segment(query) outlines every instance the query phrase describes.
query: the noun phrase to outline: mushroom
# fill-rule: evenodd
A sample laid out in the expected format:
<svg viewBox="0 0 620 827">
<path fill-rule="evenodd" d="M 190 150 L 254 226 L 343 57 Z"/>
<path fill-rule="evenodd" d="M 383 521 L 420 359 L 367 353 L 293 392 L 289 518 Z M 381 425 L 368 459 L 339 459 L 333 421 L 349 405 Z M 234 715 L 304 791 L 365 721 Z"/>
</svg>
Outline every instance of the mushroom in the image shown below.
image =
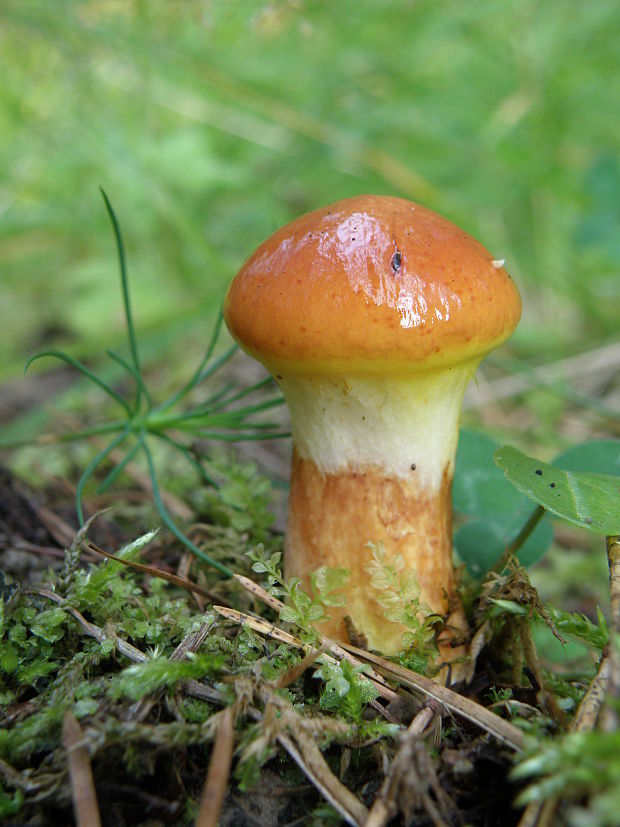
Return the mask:
<svg viewBox="0 0 620 827">
<path fill-rule="evenodd" d="M 244 264 L 229 288 L 223 313 L 230 332 L 245 351 L 266 366 L 280 386 L 290 409 L 293 444 L 292 470 L 285 552 L 285 574 L 308 580 L 308 573 L 324 565 L 349 570 L 345 607 L 318 626 L 324 634 L 345 641 L 351 628 L 364 635 L 369 647 L 390 654 L 402 649 L 402 626 L 387 619 L 366 569 L 372 559 L 371 543 L 382 545 L 387 563 L 401 554 L 407 571 L 415 572 L 420 590 L 420 604 L 446 619 L 439 641 L 443 659 L 451 659 L 467 625 L 456 590 L 451 533 L 451 487 L 457 443 L 459 414 L 464 390 L 483 357 L 512 334 L 522 310 L 518 291 L 499 260 L 457 226 L 426 208 L 399 198 L 364 195 L 340 201 L 296 219 L 265 241 Z"/>
</svg>

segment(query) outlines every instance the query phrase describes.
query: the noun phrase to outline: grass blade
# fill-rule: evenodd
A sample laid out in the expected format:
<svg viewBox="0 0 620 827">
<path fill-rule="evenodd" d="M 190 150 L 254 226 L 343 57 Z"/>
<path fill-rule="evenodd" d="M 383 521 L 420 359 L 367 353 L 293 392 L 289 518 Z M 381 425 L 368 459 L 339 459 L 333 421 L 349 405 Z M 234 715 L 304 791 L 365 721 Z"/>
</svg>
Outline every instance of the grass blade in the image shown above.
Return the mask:
<svg viewBox="0 0 620 827">
<path fill-rule="evenodd" d="M 267 387 L 273 383 L 273 377 L 269 376 L 264 379 L 248 387 L 243 388 L 233 395 L 225 399 L 221 400 L 221 406 L 230 404 Z M 216 400 L 212 399 L 205 402 L 205 406 L 210 403 L 212 403 Z M 235 386 L 234 385 L 230 387 L 231 391 Z M 212 410 L 218 410 L 219 408 L 212 408 Z"/>
<path fill-rule="evenodd" d="M 101 462 L 117 447 L 124 441 L 131 431 L 129 424 L 127 427 L 104 448 L 93 457 L 82 474 L 76 488 L 75 501 L 78 520 L 81 527 L 84 523 L 82 497 L 83 491 L 86 484 Z"/>
<path fill-rule="evenodd" d="M 212 431 L 202 430 L 195 433 L 200 439 L 216 440 L 225 442 L 258 441 L 270 439 L 282 439 L 291 437 L 291 432 L 289 431 L 262 433 L 257 433 L 253 431 L 249 432 L 237 432 L 229 434 L 218 431 Z"/>
<path fill-rule="evenodd" d="M 32 363 L 37 360 L 44 357 L 51 357 L 59 359 L 77 370 L 99 387 L 108 395 L 122 406 L 129 416 L 133 416 L 133 412 L 131 408 L 123 398 L 110 386 L 98 377 L 83 364 L 78 360 L 61 351 L 54 349 L 42 351 L 30 357 L 27 361 L 24 368 L 24 375 Z"/>
<path fill-rule="evenodd" d="M 234 427 L 234 423 L 242 423 L 252 414 L 259 413 L 284 404 L 284 400 L 281 396 L 250 406 L 233 410 L 226 410 L 221 413 L 216 413 L 211 409 L 202 407 L 191 410 L 181 414 L 171 423 L 171 427 L 181 427 L 180 423 L 187 422 L 191 420 L 203 420 L 195 424 L 227 427 L 230 422 L 230 427 Z"/>
<path fill-rule="evenodd" d="M 100 494 L 105 492 L 118 477 L 124 469 L 133 459 L 139 450 L 140 448 L 140 443 L 136 442 L 126 454 L 122 461 L 115 466 L 106 477 L 102 483 L 96 488 L 96 493 Z"/>
<path fill-rule="evenodd" d="M 147 405 L 147 410 L 151 411 L 152 403 L 150 395 L 141 375 L 137 370 L 122 357 L 118 354 L 110 349 L 106 349 L 106 354 L 112 359 L 122 366 L 134 379 L 144 395 Z"/>
<path fill-rule="evenodd" d="M 162 520 L 171 533 L 187 548 L 197 557 L 226 577 L 230 578 L 234 576 L 234 572 L 230 569 L 207 555 L 190 541 L 176 525 L 170 516 L 162 500 L 156 476 L 156 472 L 153 460 L 152 455 L 143 437 L 141 435 L 140 442 L 147 461 L 152 485 L 152 494 L 158 511 Z"/>
<path fill-rule="evenodd" d="M 131 307 L 124 244 L 119 224 L 115 212 L 107 195 L 104 189 L 100 187 L 107 211 L 111 221 L 115 237 L 119 261 L 124 307 L 130 350 L 132 357 L 133 364 L 137 373 L 140 374 L 140 369 L 135 331 Z M 140 407 L 142 389 L 139 383 L 136 389 L 136 410 Z"/>
<path fill-rule="evenodd" d="M 220 333 L 223 321 L 223 314 L 220 309 L 213 332 L 206 351 L 198 367 L 188 382 L 167 400 L 156 408 L 157 412 L 168 410 L 195 387 L 201 380 L 202 373 L 205 367 L 212 355 Z"/>
<path fill-rule="evenodd" d="M 198 384 L 209 378 L 225 364 L 229 361 L 238 349 L 238 345 L 233 345 L 212 363 L 209 367 L 202 370 L 198 376 L 196 382 L 193 384 Z"/>
</svg>

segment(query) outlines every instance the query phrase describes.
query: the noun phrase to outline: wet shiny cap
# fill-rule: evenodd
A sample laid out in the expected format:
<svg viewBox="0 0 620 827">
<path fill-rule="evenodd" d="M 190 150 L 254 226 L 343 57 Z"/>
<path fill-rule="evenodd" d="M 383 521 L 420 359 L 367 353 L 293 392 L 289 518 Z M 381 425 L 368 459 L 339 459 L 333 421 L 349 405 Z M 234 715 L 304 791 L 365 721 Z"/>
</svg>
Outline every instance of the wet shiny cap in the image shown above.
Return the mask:
<svg viewBox="0 0 620 827">
<path fill-rule="evenodd" d="M 387 196 L 364 195 L 340 201 L 305 215 L 278 230 L 251 255 L 232 282 L 225 301 L 224 316 L 231 333 L 242 347 L 274 372 L 334 374 L 415 373 L 478 359 L 510 336 L 520 318 L 521 306 L 518 290 L 498 259 L 460 228 L 430 210 L 406 200 Z"/>
</svg>

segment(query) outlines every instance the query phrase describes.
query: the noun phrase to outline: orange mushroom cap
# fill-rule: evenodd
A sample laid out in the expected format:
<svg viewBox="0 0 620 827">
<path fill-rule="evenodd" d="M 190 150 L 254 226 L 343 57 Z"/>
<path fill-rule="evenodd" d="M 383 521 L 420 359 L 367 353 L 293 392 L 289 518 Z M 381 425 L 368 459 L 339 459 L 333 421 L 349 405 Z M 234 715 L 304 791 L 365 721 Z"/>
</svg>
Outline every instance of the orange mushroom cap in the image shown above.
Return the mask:
<svg viewBox="0 0 620 827">
<path fill-rule="evenodd" d="M 273 370 L 296 374 L 404 373 L 438 369 L 479 358 L 509 337 L 520 319 L 521 303 L 516 286 L 501 265 L 480 243 L 449 221 L 426 208 L 401 198 L 362 194 L 309 213 L 284 226 L 262 244 L 244 264 L 228 290 L 223 314 L 232 335 L 248 353 Z"/>
</svg>

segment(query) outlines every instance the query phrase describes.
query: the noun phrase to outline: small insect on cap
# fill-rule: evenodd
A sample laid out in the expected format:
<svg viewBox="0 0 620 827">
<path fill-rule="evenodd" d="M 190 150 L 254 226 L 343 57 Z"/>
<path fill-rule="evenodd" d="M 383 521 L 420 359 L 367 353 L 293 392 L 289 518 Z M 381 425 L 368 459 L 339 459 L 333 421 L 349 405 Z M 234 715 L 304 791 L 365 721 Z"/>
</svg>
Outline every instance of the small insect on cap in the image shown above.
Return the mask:
<svg viewBox="0 0 620 827">
<path fill-rule="evenodd" d="M 347 373 L 412 373 L 446 367 L 481 357 L 509 337 L 520 318 L 521 306 L 518 290 L 500 262 L 465 231 L 423 206 L 395 197 L 367 195 L 346 199 L 300 217 L 277 231 L 245 262 L 228 291 L 224 314 L 231 333 L 244 349 L 275 372 L 324 374 Z"/>
</svg>

